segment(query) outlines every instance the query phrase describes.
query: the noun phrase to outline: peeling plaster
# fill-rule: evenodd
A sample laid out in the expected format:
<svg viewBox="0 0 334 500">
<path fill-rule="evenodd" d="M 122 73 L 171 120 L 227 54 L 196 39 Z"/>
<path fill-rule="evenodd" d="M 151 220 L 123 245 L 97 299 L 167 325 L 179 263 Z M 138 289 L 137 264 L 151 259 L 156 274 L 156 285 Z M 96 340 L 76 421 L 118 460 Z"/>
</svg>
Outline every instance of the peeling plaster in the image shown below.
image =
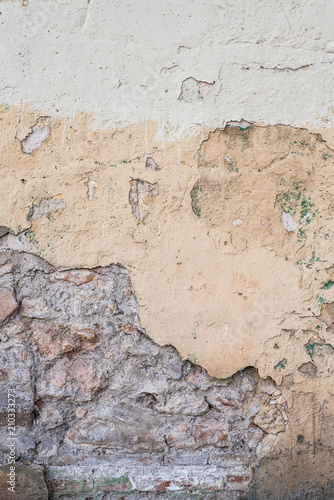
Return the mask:
<svg viewBox="0 0 334 500">
<path fill-rule="evenodd" d="M 51 198 L 47 199 L 43 199 L 38 205 L 34 205 L 31 210 L 27 218 L 30 222 L 38 219 L 44 215 L 53 213 L 63 209 L 67 206 L 64 200 L 64 198 L 61 194 Z"/>
<path fill-rule="evenodd" d="M 287 232 L 291 232 L 296 230 L 298 226 L 298 225 L 291 215 L 291 214 L 283 212 L 281 217 L 284 227 L 284 228 Z"/>
<path fill-rule="evenodd" d="M 256 451 L 263 459 L 248 498 L 262 500 L 259 491 L 274 478 L 297 498 L 319 491 L 303 485 L 308 481 L 317 485 L 319 462 L 325 479 L 332 477 L 334 394 L 333 382 L 334 308 L 332 223 L 334 214 L 333 186 L 334 146 L 332 94 L 334 6 L 326 0 L 293 3 L 287 1 L 246 3 L 240 0 L 222 5 L 168 1 L 158 4 L 150 0 L 145 9 L 140 2 L 119 3 L 100 0 L 67 2 L 30 0 L 26 2 L 1 2 L 3 29 L 1 116 L 2 187 L 0 231 L 0 256 L 6 249 L 38 255 L 57 266 L 68 266 L 55 277 L 83 290 L 92 268 L 118 263 L 129 271 L 138 303 L 142 331 L 161 346 L 174 345 L 185 362 L 205 367 L 212 377 L 224 379 L 252 365 L 262 377 L 272 377 L 282 394 L 270 394 L 270 401 L 263 409 L 253 406 L 254 425 L 268 433 Z M 72 346 L 64 342 L 65 356 L 81 341 L 95 345 L 96 334 L 83 326 L 75 335 Z M 17 313 L 16 300 L 4 292 L 10 315 Z M 224 479 L 237 489 L 238 476 L 231 474 Z M 114 302 L 107 309 L 113 317 L 121 313 Z M 287 402 L 290 424 L 280 402 L 281 395 Z M 5 263 L 1 273 L 7 279 L 11 271 Z M 88 270 L 80 278 L 74 269 L 83 267 Z M 84 408 L 77 409 L 78 419 L 86 416 Z M 42 306 L 34 312 L 45 314 Z"/>
<path fill-rule="evenodd" d="M 87 187 L 87 196 L 89 201 L 97 200 L 96 199 L 95 193 L 97 185 L 97 184 L 94 178 L 94 175 L 92 171 L 86 173 L 87 180 L 85 183 L 85 184 Z"/>
<path fill-rule="evenodd" d="M 154 170 L 158 171 L 160 170 L 158 166 L 152 157 L 147 157 L 145 167 L 150 170 Z"/>
<path fill-rule="evenodd" d="M 31 132 L 26 136 L 24 140 L 21 141 L 21 149 L 23 153 L 30 154 L 35 150 L 39 148 L 44 141 L 50 136 L 51 130 L 51 117 L 39 117 L 36 122 L 36 124 L 31 127 Z"/>
</svg>

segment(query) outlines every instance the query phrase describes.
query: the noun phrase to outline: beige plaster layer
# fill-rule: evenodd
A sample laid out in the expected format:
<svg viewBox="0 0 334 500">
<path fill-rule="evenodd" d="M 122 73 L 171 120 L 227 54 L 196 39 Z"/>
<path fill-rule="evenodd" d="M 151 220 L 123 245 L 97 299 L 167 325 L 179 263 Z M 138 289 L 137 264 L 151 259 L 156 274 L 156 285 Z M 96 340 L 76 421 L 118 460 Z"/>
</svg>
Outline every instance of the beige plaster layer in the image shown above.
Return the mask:
<svg viewBox="0 0 334 500">
<path fill-rule="evenodd" d="M 118 126 L 114 131 L 92 131 L 89 116 L 79 113 L 73 122 L 52 119 L 50 136 L 31 154 L 22 153 L 20 141 L 27 136 L 40 113 L 25 109 L 23 121 L 15 106 L 1 109 L 1 162 L 0 235 L 12 231 L 0 239 L 0 247 L 24 248 L 37 253 L 57 266 L 92 267 L 120 263 L 129 270 L 139 305 L 140 320 L 148 335 L 161 345 L 173 344 L 184 358 L 200 364 L 212 375 L 223 378 L 248 365 L 257 367 L 261 375 L 274 377 L 288 405 L 289 425 L 286 432 L 265 436 L 261 456 L 282 454 L 303 470 L 308 467 L 308 480 L 325 484 L 331 472 L 333 446 L 334 408 L 333 368 L 334 360 L 334 310 L 330 304 L 334 301 L 333 240 L 334 180 L 332 134 L 326 133 L 327 145 L 320 135 L 286 126 L 240 128 L 229 126 L 223 130 L 193 129 L 187 135 L 171 128 L 163 142 L 156 135 L 158 124 L 150 122 Z M 284 219 L 296 229 L 288 232 L 284 227 L 283 212 L 291 218 Z M 133 202 L 139 196 L 138 209 L 134 211 L 129 199 L 130 189 Z M 322 479 L 317 468 L 320 458 L 324 464 Z M 292 484 L 295 478 L 288 470 L 285 481 Z M 37 124 L 50 123 L 45 118 Z"/>
<path fill-rule="evenodd" d="M 310 358 L 304 346 L 323 326 L 317 317 L 322 303 L 334 301 L 334 288 L 321 289 L 331 277 L 326 270 L 333 265 L 333 154 L 321 137 L 290 127 L 251 127 L 245 130 L 229 127 L 224 130 L 203 131 L 200 127 L 178 141 L 167 136 L 164 143 L 156 139 L 157 124 L 150 122 L 118 127 L 115 131 L 91 131 L 88 116 L 78 114 L 71 126 L 63 120 L 54 120 L 50 137 L 30 155 L 22 153 L 20 143 L 35 122 L 34 114 L 26 111 L 24 122 L 17 121 L 17 108 L 2 109 L 1 161 L 2 165 L 1 226 L 6 226 L 16 233 L 26 234 L 42 256 L 56 265 L 76 267 L 91 267 L 118 262 L 129 269 L 140 308 L 140 317 L 147 334 L 160 344 L 173 344 L 183 356 L 201 364 L 214 376 L 225 377 L 246 366 L 257 366 L 262 374 L 271 375 L 279 382 L 283 374 L 293 372 Z M 132 213 L 129 201 L 130 182 L 134 178 L 158 185 L 160 193 L 145 200 L 149 214 L 141 223 Z M 281 218 L 283 211 L 290 214 L 299 226 L 294 232 L 285 231 Z M 284 331 L 291 329 L 314 333 L 303 334 L 303 340 L 284 341 Z M 31 207 L 45 205 L 42 199 L 56 198 L 51 202 L 54 212 Z M 152 157 L 160 170 L 145 169 L 146 156 Z M 329 343 L 333 343 L 333 333 L 322 331 L 322 336 Z M 199 203 L 201 214 L 195 214 L 191 204 Z M 194 201 L 194 186 L 199 186 L 198 199 Z M 285 358 L 284 371 L 276 366 Z M 31 217 L 31 213 L 41 213 L 40 218 Z"/>
</svg>

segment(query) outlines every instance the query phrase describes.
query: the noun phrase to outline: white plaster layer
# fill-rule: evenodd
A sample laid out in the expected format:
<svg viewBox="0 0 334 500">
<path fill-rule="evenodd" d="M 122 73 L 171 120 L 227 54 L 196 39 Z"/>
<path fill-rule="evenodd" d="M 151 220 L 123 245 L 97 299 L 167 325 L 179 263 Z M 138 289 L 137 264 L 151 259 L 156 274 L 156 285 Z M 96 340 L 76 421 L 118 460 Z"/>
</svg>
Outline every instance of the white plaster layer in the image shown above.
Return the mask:
<svg viewBox="0 0 334 500">
<path fill-rule="evenodd" d="M 147 119 L 158 121 L 164 127 L 167 123 L 188 128 L 197 123 L 210 126 L 222 126 L 226 121 L 243 119 L 270 124 L 282 123 L 298 126 L 331 128 L 334 121 L 332 97 L 334 46 L 334 2 L 330 0 L 272 0 L 247 2 L 243 0 L 202 2 L 198 0 L 183 2 L 172 0 L 138 2 L 134 0 L 94 0 L 50 1 L 30 0 L 26 2 L 1 2 L 0 50 L 2 66 L 0 78 L 0 103 L 17 105 L 22 101 L 53 116 L 59 114 L 72 117 L 78 111 L 96 114 L 95 127 L 111 127 L 119 121 L 135 122 Z M 186 85 L 186 96 L 181 97 L 184 81 L 197 81 L 198 85 Z"/>
</svg>

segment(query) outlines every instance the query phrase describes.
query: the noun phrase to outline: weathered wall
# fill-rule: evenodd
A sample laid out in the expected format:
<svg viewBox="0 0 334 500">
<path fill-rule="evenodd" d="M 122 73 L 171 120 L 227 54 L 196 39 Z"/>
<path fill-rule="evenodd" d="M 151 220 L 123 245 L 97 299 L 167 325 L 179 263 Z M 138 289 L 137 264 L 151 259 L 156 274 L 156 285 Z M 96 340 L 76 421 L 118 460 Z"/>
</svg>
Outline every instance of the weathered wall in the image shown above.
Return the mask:
<svg viewBox="0 0 334 500">
<path fill-rule="evenodd" d="M 333 498 L 334 404 L 333 394 L 334 270 L 333 245 L 334 149 L 332 87 L 334 4 L 330 1 L 185 2 L 47 1 L 1 2 L 2 37 L 1 120 L 0 312 L 2 325 L 3 391 L 14 382 L 22 395 L 18 417 L 18 460 L 44 466 L 54 497 L 110 498 L 121 486 L 132 495 L 158 495 L 157 491 L 176 491 L 220 498 L 312 498 Z"/>
</svg>

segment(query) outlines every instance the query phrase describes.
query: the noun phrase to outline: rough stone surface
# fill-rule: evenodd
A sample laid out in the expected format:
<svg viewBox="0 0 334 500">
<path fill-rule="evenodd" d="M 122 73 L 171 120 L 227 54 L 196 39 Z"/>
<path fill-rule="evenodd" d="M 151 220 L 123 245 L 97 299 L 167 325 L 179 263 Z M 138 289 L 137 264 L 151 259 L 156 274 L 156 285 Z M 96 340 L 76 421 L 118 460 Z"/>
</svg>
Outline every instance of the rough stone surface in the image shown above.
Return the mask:
<svg viewBox="0 0 334 500">
<path fill-rule="evenodd" d="M 162 420 L 158 418 L 154 412 L 144 411 L 138 408 L 121 405 L 118 409 L 113 409 L 109 418 L 108 416 L 100 418 L 96 415 L 81 421 L 78 427 L 67 437 L 76 444 L 86 444 L 106 446 L 110 448 L 132 453 L 140 452 L 157 452 L 165 450 L 165 441 L 159 432 L 159 429 L 163 424 Z M 138 428 L 138 422 L 140 422 L 140 428 Z"/>
<path fill-rule="evenodd" d="M 49 500 L 49 491 L 44 476 L 42 467 L 35 466 L 34 468 L 18 464 L 15 464 L 15 484 L 16 482 L 15 492 L 9 491 L 7 482 L 9 478 L 10 469 L 8 465 L 0 467 L 0 498 L 4 500 L 18 499 L 35 500 Z"/>
<path fill-rule="evenodd" d="M 12 292 L 8 289 L 4 288 L 0 288 L 0 324 L 17 309 L 18 305 Z"/>
<path fill-rule="evenodd" d="M 280 392 L 271 380 L 261 378 L 255 369 L 247 368 L 222 381 L 211 377 L 205 370 L 189 361 L 183 361 L 172 346 L 160 347 L 153 343 L 140 327 L 137 304 L 128 273 L 123 267 L 115 265 L 90 269 L 67 269 L 55 268 L 39 257 L 25 252 L 3 250 L 0 255 L 7 272 L 0 279 L 0 287 L 12 282 L 20 309 L 17 314 L 8 319 L 2 326 L 3 342 L 1 366 L 1 401 L 4 413 L 8 387 L 15 387 L 17 410 L 17 458 L 22 461 L 38 462 L 46 466 L 55 498 L 64 495 L 103 492 L 110 493 L 124 489 L 143 492 L 166 491 L 244 491 L 252 478 L 250 464 L 257 464 L 259 446 L 265 436 L 285 432 L 288 419 L 282 420 L 283 397 L 273 400 Z M 103 466 L 123 466 L 122 472 L 113 471 L 111 480 Z M 101 466 L 99 481 L 89 479 L 97 466 Z M 7 451 L 5 446 L 0 449 L 1 463 L 6 464 Z M 55 475 L 58 470 L 60 475 L 59 481 Z"/>
<path fill-rule="evenodd" d="M 49 141 L 34 155 L 20 155 L 17 196 L 23 199 L 19 206 L 8 196 L 3 207 L 3 226 L 10 229 L 0 240 L 0 288 L 9 290 L 19 306 L 3 320 L 0 337 L 12 366 L 6 366 L 1 393 L 5 395 L 13 372 L 28 369 L 31 379 L 19 386 L 17 421 L 20 432 L 17 449 L 19 460 L 40 460 L 48 467 L 90 462 L 144 464 L 151 469 L 158 463 L 167 466 L 226 466 L 226 456 L 234 456 L 252 466 L 261 457 L 292 457 L 301 453 L 306 463 L 311 455 L 321 454 L 325 464 L 332 462 L 333 444 L 333 277 L 331 226 L 331 179 L 332 151 L 319 135 L 288 127 L 262 127 L 239 122 L 220 129 L 166 142 L 152 139 L 156 130 L 150 122 L 114 132 L 90 132 L 86 117 L 76 119 L 77 132 L 85 136 L 90 166 L 67 141 L 63 154 L 60 122 L 56 123 Z M 158 433 L 145 439 L 139 427 L 120 448 L 114 431 L 116 407 L 139 407 L 164 419 Z M 61 192 L 67 207 L 27 222 L 27 215 L 45 199 L 53 199 Z M 121 265 L 110 268 L 110 261 L 126 265 L 127 282 L 121 295 L 116 283 L 112 288 L 106 269 L 124 270 Z M 231 469 L 228 491 L 245 491 L 252 478 L 248 471 L 242 479 Z M 137 187 L 129 204 L 129 183 L 136 178 L 150 191 L 159 184 L 159 195 L 141 197 Z M 290 213 L 298 223 L 296 231 L 285 231 L 281 218 L 282 212 Z M 16 366 L 11 353 L 21 345 L 26 349 L 26 358 Z M 135 434 L 144 439 L 142 449 L 150 442 L 155 452 L 136 451 Z M 148 154 L 162 167 L 160 171 L 145 168 Z M 151 341 L 149 336 L 163 346 L 173 343 L 182 355 L 171 354 L 174 348 L 163 348 Z M 6 423 L 6 398 L 1 401 L 1 423 Z M 64 155 L 76 171 L 67 178 Z M 137 300 L 130 313 L 125 307 L 126 299 L 134 300 L 134 289 Z M 13 160 L 3 144 L 6 171 Z M 94 418 L 96 423 L 89 443 L 88 425 Z M 9 127 L 13 109 L 2 112 Z M 49 171 L 51 151 L 55 151 L 54 170 Z M 256 377 L 246 375 L 251 365 L 258 371 Z M 326 464 L 321 485 L 330 473 Z M 87 185 L 87 171 L 92 172 L 91 185 Z M 225 382 L 241 376 L 237 385 Z M 58 266 L 49 264 L 37 255 L 44 256 Z M 311 484 L 319 482 L 314 470 Z M 87 143 L 95 137 L 98 147 Z M 117 422 L 120 430 L 130 424 Z M 4 460 L 8 450 L 1 448 Z M 147 136 L 147 151 L 142 145 Z M 5 426 L 0 436 L 6 439 Z M 28 168 L 32 176 L 25 180 Z"/>
</svg>

